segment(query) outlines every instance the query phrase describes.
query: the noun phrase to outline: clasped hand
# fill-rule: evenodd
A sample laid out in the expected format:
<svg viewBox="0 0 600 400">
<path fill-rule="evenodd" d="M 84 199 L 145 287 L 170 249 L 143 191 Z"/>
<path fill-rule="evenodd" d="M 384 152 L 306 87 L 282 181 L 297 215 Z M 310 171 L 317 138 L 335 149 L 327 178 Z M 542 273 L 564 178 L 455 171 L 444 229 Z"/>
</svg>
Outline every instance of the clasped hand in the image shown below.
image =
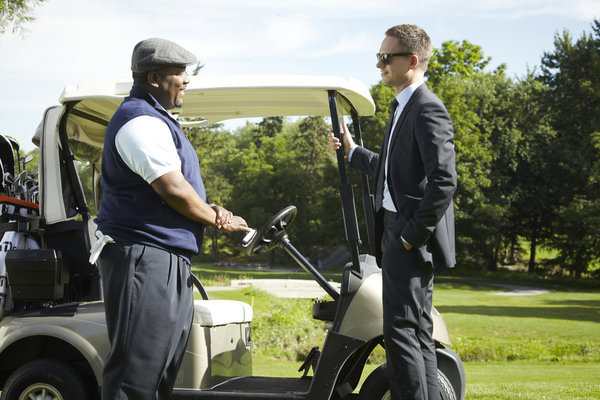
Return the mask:
<svg viewBox="0 0 600 400">
<path fill-rule="evenodd" d="M 215 221 L 215 226 L 218 231 L 222 232 L 226 232 L 241 231 L 248 232 L 252 229 L 248 227 L 246 221 L 242 217 L 233 215 L 234 214 L 220 206 L 214 205 L 212 207 L 216 214 Z"/>
</svg>

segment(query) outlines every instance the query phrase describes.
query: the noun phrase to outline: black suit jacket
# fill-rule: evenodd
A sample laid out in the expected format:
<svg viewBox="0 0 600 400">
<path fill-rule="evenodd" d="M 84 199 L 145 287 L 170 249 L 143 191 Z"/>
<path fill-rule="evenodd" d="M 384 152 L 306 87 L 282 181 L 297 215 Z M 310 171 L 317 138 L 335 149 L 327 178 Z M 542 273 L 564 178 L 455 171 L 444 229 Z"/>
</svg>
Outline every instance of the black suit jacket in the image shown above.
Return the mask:
<svg viewBox="0 0 600 400">
<path fill-rule="evenodd" d="M 396 210 L 406 221 L 401 234 L 406 241 L 415 247 L 422 262 L 432 262 L 435 268 L 452 268 L 455 264 L 455 248 L 454 213 L 452 199 L 457 185 L 454 144 L 452 123 L 445 107 L 439 98 L 428 89 L 426 84 L 421 84 L 415 91 L 402 111 L 392 135 L 389 152 L 387 181 Z M 352 165 L 374 176 L 376 183 L 384 168 L 380 163 L 384 158 L 382 153 L 375 153 L 359 146 L 354 151 L 351 158 Z M 383 231 L 382 220 L 378 217 L 375 228 L 378 239 Z M 380 240 L 376 242 L 380 253 Z"/>
</svg>

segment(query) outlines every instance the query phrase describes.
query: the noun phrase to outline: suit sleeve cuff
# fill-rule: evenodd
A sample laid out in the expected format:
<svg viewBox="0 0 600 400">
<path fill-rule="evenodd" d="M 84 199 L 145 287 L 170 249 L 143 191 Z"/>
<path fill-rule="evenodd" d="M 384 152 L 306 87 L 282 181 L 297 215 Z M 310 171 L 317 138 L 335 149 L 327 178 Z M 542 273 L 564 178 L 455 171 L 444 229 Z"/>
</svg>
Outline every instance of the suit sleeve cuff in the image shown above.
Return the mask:
<svg viewBox="0 0 600 400">
<path fill-rule="evenodd" d="M 354 150 L 359 146 L 355 144 L 350 150 L 348 154 L 348 159 L 350 162 L 354 151 Z"/>
</svg>

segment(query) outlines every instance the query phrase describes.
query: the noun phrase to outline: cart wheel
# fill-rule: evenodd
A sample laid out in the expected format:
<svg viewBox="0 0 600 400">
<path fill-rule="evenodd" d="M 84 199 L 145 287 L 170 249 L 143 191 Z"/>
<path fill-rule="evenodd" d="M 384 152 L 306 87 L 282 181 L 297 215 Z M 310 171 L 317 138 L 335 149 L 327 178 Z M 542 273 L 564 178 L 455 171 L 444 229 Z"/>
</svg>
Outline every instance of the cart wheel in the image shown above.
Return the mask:
<svg viewBox="0 0 600 400">
<path fill-rule="evenodd" d="M 444 374 L 441 370 L 438 369 L 438 384 L 440 391 L 440 396 L 441 400 L 457 400 L 457 396 L 450 381 Z"/>
<path fill-rule="evenodd" d="M 38 399 L 47 400 L 79 400 L 89 398 L 84 379 L 75 369 L 63 362 L 49 359 L 33 360 L 16 370 L 8 379 L 2 391 L 2 400 Z"/>
<path fill-rule="evenodd" d="M 389 387 L 389 379 L 386 370 L 387 368 L 385 364 L 375 369 L 367 378 L 360 389 L 359 396 L 359 400 L 387 400 L 391 399 Z M 456 400 L 456 395 L 450 382 L 446 376 L 438 369 L 438 383 L 440 390 L 440 396 L 441 400 Z"/>
</svg>

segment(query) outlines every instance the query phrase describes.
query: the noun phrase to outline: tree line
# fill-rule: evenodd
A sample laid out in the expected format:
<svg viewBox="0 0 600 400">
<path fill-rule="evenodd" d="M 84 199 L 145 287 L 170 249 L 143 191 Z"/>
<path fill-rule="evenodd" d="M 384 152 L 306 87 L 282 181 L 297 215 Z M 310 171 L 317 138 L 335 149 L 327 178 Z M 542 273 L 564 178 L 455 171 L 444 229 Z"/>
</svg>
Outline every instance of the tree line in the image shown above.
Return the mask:
<svg viewBox="0 0 600 400">
<path fill-rule="evenodd" d="M 504 263 L 513 263 L 522 256 L 524 243 L 529 257 L 525 261 L 530 272 L 559 268 L 575 276 L 586 274 L 600 261 L 600 34 L 600 20 L 593 20 L 592 31 L 575 39 L 566 31 L 555 35 L 554 50 L 543 54 L 540 69 L 528 71 L 524 77 L 508 77 L 504 63 L 489 72 L 490 58 L 485 56 L 480 46 L 468 42 L 447 41 L 434 51 L 426 77 L 427 85 L 445 102 L 454 125 L 459 186 L 455 198 L 458 264 L 493 269 Z M 197 150 L 210 201 L 223 205 L 246 218 L 252 226 L 260 226 L 270 215 L 290 204 L 298 206 L 298 217 L 290 229 L 295 245 L 313 258 L 326 254 L 332 247 L 345 243 L 334 153 L 328 147 L 327 137 L 330 127 L 324 118 L 311 116 L 296 121 L 267 117 L 257 124 L 248 124 L 232 132 L 218 126 L 188 129 L 187 134 Z M 374 151 L 380 146 L 389 114 L 389 105 L 394 95 L 393 90 L 379 83 L 370 88 L 378 112 L 372 117 L 359 118 L 365 145 Z M 210 232 L 204 252 L 239 255 L 239 238 Z M 553 251 L 554 258 L 541 266 L 535 258 L 541 248 Z M 358 192 L 359 176 L 349 168 Z M 357 211 L 360 216 L 360 196 L 357 196 Z"/>
<path fill-rule="evenodd" d="M 489 71 L 490 58 L 485 56 L 480 46 L 467 42 L 447 41 L 434 51 L 426 76 L 426 83 L 445 103 L 454 125 L 457 160 L 458 188 L 455 197 L 458 266 L 494 270 L 500 265 L 523 262 L 531 273 L 565 272 L 576 277 L 592 274 L 599 279 L 600 241 L 600 20 L 593 20 L 592 31 L 575 39 L 566 31 L 554 36 L 554 49 L 542 55 L 540 69 L 528 71 L 523 77 L 508 77 L 504 63 Z M 328 144 L 329 122 L 322 117 L 310 116 L 296 120 L 272 117 L 230 131 L 219 124 L 207 127 L 185 128 L 185 132 L 197 151 L 209 202 L 222 205 L 245 218 L 252 227 L 259 227 L 276 212 L 291 204 L 298 208 L 298 215 L 289 230 L 294 245 L 314 262 L 345 242 L 336 159 Z M 394 94 L 393 89 L 378 82 L 369 89 L 378 109 L 374 116 L 359 118 L 365 146 L 376 151 L 381 144 Z M 208 229 L 203 251 L 205 256 L 243 258 L 239 234 L 227 235 Z M 358 216 L 362 216 L 360 177 L 355 169 L 347 168 L 354 187 Z M 275 251 L 263 256 L 261 261 L 277 264 L 289 261 L 284 253 Z M 90 200 L 91 196 L 91 175 L 89 167 L 81 166 L 80 173 Z M 364 218 L 359 219 L 364 252 L 368 252 Z M 540 262 L 540 249 L 553 256 Z"/>
<path fill-rule="evenodd" d="M 447 41 L 435 50 L 427 72 L 427 85 L 444 101 L 454 123 L 459 187 L 455 196 L 458 264 L 495 269 L 500 263 L 513 263 L 521 254 L 524 242 L 528 247 L 528 271 L 533 272 L 554 267 L 578 277 L 597 269 L 600 258 L 600 163 L 600 21 L 596 18 L 591 25 L 592 31 L 574 39 L 567 30 L 554 36 L 554 50 L 542 55 L 540 71 L 528 71 L 524 77 L 509 78 L 504 64 L 488 72 L 490 57 L 485 57 L 481 47 L 466 41 Z M 296 245 L 316 258 L 344 241 L 340 204 L 337 194 L 337 174 L 334 157 L 327 147 L 328 124 L 322 117 L 309 117 L 293 122 L 278 118 L 267 118 L 255 125 L 250 124 L 232 133 L 219 126 L 189 130 L 188 134 L 198 153 L 210 201 L 224 205 L 247 218 L 251 225 L 259 225 L 280 208 L 292 204 L 298 206 L 299 216 L 291 229 Z M 378 110 L 374 117 L 360 119 L 366 147 L 376 150 L 381 143 L 393 94 L 392 88 L 377 84 L 370 89 Z M 32 20 L 31 10 L 45 0 L 23 0 L 0 4 L 0 34 L 22 30 L 25 23 Z M 238 255 L 240 251 L 237 239 L 211 231 L 203 252 Z M 541 248 L 552 250 L 555 256 L 544 265 L 538 264 L 536 256 Z M 80 170 L 88 194 L 91 186 L 89 168 L 82 166 Z"/>
</svg>

